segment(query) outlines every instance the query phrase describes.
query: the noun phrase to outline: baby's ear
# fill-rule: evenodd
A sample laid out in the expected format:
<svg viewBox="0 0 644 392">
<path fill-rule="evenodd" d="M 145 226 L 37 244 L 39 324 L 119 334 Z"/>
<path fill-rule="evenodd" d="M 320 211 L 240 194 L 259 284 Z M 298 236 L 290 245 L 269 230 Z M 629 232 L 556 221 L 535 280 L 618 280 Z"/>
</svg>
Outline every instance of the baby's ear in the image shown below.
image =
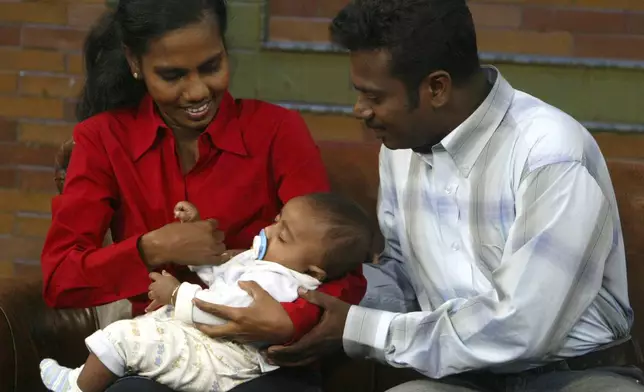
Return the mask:
<svg viewBox="0 0 644 392">
<path fill-rule="evenodd" d="M 324 270 L 317 266 L 312 265 L 314 266 L 309 266 L 306 272 L 309 275 L 313 277 L 319 281 L 322 282 L 326 280 L 327 274 Z"/>
</svg>

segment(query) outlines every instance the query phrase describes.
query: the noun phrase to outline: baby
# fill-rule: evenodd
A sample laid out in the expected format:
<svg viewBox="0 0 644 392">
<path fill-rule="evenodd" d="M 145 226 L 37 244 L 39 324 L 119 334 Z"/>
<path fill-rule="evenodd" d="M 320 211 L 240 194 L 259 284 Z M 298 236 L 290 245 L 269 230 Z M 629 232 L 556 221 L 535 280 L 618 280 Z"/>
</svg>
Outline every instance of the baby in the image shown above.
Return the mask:
<svg viewBox="0 0 644 392">
<path fill-rule="evenodd" d="M 152 275 L 154 281 L 149 294 L 153 302 L 148 309 L 152 312 L 131 320 L 119 320 L 85 339 L 91 354 L 84 365 L 76 369 L 64 368 L 52 359 L 44 359 L 40 364 L 42 381 L 49 390 L 58 392 L 69 391 L 95 392 L 103 391 L 120 376 L 135 374 L 151 378 L 177 391 L 226 391 L 277 368 L 265 363 L 257 345 L 241 344 L 221 339 L 211 339 L 194 327 L 194 323 L 221 324 L 226 321 L 198 309 L 192 304 L 193 297 L 213 303 L 239 307 L 249 306 L 254 299 L 237 285 L 241 281 L 255 281 L 279 302 L 292 302 L 298 298 L 298 287 L 314 291 L 323 281 L 336 279 L 357 268 L 363 262 L 370 259 L 373 234 L 369 218 L 356 204 L 332 193 L 318 193 L 292 199 L 283 208 L 275 223 L 261 231 L 253 243 L 253 248 L 236 256 L 221 266 L 191 267 L 210 288 L 204 289 L 197 285 L 179 282 L 167 273 Z M 182 221 L 200 220 L 197 209 L 188 202 L 180 202 L 175 209 L 175 216 Z"/>
</svg>

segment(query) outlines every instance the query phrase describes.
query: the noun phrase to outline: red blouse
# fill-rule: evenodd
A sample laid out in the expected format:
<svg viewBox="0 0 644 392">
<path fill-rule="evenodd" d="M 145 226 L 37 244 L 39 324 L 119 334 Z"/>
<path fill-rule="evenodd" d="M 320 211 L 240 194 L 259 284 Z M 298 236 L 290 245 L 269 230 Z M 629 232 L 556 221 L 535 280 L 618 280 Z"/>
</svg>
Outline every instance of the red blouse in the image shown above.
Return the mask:
<svg viewBox="0 0 644 392">
<path fill-rule="evenodd" d="M 225 244 L 230 249 L 249 248 L 260 229 L 271 224 L 283 205 L 291 198 L 313 192 L 329 191 L 329 183 L 319 152 L 302 118 L 295 112 L 257 100 L 235 100 L 227 93 L 215 119 L 198 138 L 199 158 L 194 168 L 184 176 L 175 153 L 175 139 L 158 114 L 150 97 L 145 97 L 138 109 L 122 110 L 100 114 L 78 124 L 74 132 L 75 145 L 68 169 L 63 194 L 55 197 L 52 204 L 52 223 L 47 236 L 42 255 L 45 300 L 48 305 L 58 307 L 90 307 L 126 298 L 132 302 L 134 315 L 141 314 L 148 303 L 149 272 L 137 249 L 137 240 L 143 234 L 174 221 L 172 208 L 181 200 L 191 201 L 199 209 L 203 219 L 215 218 L 226 235 Z M 360 270 L 342 279 L 324 284 L 319 290 L 352 303 L 360 302 L 367 283 Z M 296 340 L 316 324 L 320 315 L 320 308 L 299 298 L 296 302 L 282 304 L 294 322 Z M 201 283 L 196 275 L 183 266 L 169 265 L 162 267 L 182 281 Z M 115 244 L 102 248 L 103 238 L 109 227 Z"/>
</svg>

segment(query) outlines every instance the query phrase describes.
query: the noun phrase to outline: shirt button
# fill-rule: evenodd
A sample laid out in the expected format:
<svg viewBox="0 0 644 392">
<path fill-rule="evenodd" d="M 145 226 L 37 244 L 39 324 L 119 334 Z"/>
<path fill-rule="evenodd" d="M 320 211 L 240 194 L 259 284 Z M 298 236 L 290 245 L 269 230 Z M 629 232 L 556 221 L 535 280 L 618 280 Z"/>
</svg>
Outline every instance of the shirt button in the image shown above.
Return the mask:
<svg viewBox="0 0 644 392">
<path fill-rule="evenodd" d="M 452 245 L 452 250 L 455 251 L 459 251 L 460 249 L 460 245 L 456 242 L 455 241 Z"/>
</svg>

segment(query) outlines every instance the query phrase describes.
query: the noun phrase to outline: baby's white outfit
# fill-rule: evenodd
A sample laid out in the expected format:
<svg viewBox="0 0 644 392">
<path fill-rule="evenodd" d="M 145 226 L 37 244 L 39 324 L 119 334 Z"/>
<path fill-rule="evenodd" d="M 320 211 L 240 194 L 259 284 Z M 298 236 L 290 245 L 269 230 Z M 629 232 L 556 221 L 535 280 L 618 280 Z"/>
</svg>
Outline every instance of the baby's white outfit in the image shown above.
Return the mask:
<svg viewBox="0 0 644 392">
<path fill-rule="evenodd" d="M 279 302 L 291 302 L 297 299 L 299 286 L 313 291 L 321 284 L 315 278 L 292 270 L 273 262 L 258 260 L 257 240 L 252 249 L 241 254 L 220 266 L 191 267 L 210 288 L 206 290 L 195 284 L 182 283 L 177 293 L 175 308 L 166 306 L 148 314 L 129 320 L 118 321 L 93 334 L 85 340 L 88 347 L 115 375 L 136 374 L 153 379 L 177 391 L 191 391 L 198 392 L 211 391 L 224 392 L 276 368 L 267 364 L 259 353 L 256 346 L 239 344 L 229 341 L 209 338 L 194 327 L 192 323 L 213 324 L 224 324 L 226 321 L 197 309 L 192 302 L 195 297 L 207 302 L 237 307 L 248 307 L 254 299 L 238 286 L 239 281 L 255 281 Z"/>
</svg>

